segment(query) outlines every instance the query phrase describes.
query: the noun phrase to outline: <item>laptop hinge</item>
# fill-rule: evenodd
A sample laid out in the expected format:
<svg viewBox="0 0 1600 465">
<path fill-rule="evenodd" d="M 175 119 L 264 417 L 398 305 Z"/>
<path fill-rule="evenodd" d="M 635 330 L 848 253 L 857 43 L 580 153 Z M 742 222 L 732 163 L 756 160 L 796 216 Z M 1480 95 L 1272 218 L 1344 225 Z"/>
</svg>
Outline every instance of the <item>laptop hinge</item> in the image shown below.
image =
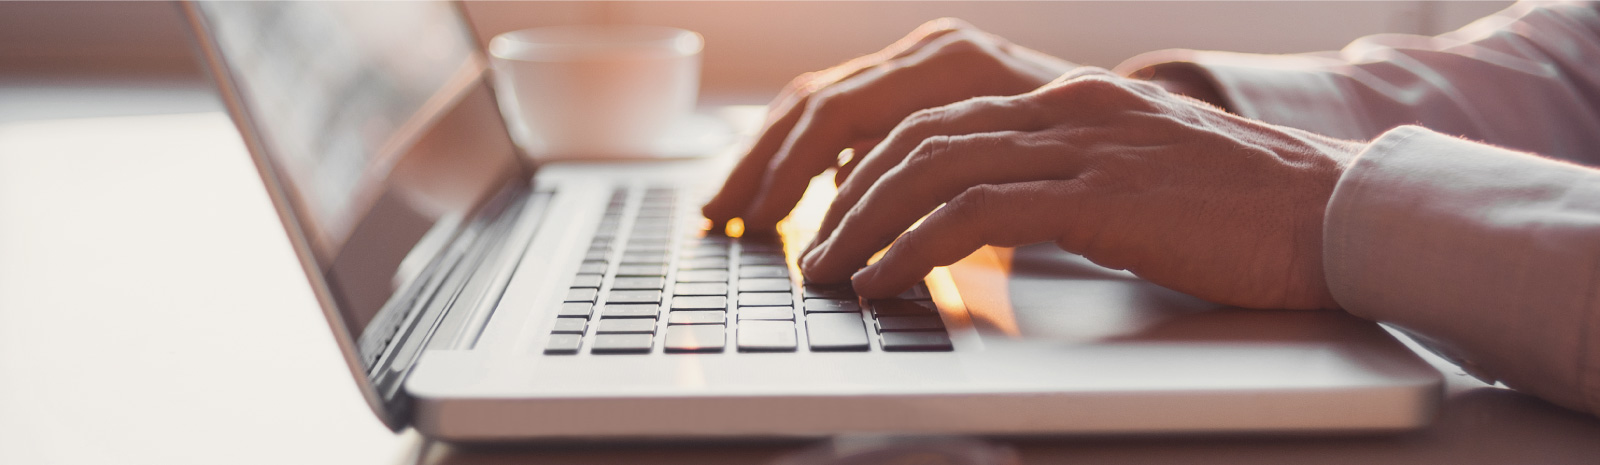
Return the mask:
<svg viewBox="0 0 1600 465">
<path fill-rule="evenodd" d="M 441 254 L 433 276 L 419 276 L 418 280 L 437 284 L 421 288 L 421 293 L 408 300 L 416 303 L 405 321 L 368 374 L 369 379 L 391 417 L 409 423 L 410 399 L 404 394 L 403 383 L 425 348 L 432 346 L 437 337 L 443 344 L 454 345 L 464 337 L 475 338 L 482 325 L 473 328 L 465 323 L 485 321 L 502 294 L 549 200 L 549 192 L 532 192 L 525 186 L 513 186 L 495 196 Z"/>
</svg>

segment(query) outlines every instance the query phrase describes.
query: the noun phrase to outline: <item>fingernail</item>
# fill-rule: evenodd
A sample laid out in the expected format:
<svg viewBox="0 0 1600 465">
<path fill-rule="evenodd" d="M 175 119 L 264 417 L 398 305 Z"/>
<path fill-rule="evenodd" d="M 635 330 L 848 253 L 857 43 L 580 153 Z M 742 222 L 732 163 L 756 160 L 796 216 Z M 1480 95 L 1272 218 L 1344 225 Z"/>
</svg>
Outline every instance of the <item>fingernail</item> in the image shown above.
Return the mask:
<svg viewBox="0 0 1600 465">
<path fill-rule="evenodd" d="M 802 268 L 807 271 L 811 271 L 812 268 L 816 266 L 816 262 L 819 261 L 825 247 L 821 244 L 813 244 L 803 256 L 801 262 Z"/>
<path fill-rule="evenodd" d="M 878 272 L 878 268 L 875 264 L 859 270 L 851 276 L 852 287 L 856 289 L 858 293 L 861 293 L 863 288 L 869 286 L 875 278 Z"/>
</svg>

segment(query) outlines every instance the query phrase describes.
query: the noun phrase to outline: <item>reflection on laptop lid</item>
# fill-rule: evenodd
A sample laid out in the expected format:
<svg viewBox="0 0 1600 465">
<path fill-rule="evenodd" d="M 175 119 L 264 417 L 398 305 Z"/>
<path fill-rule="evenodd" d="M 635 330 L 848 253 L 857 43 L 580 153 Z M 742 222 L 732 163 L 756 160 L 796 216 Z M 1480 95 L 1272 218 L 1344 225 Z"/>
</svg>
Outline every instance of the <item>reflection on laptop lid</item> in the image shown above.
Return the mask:
<svg viewBox="0 0 1600 465">
<path fill-rule="evenodd" d="M 191 19 L 202 40 L 223 95 L 254 156 L 293 241 L 326 312 L 331 315 L 353 369 L 365 380 L 414 308 L 403 301 L 421 292 L 428 267 L 439 267 L 440 252 L 469 226 L 474 213 L 509 182 L 526 180 L 528 173 L 505 131 L 486 79 L 486 62 L 456 6 L 446 2 L 203 2 L 190 4 Z"/>
</svg>

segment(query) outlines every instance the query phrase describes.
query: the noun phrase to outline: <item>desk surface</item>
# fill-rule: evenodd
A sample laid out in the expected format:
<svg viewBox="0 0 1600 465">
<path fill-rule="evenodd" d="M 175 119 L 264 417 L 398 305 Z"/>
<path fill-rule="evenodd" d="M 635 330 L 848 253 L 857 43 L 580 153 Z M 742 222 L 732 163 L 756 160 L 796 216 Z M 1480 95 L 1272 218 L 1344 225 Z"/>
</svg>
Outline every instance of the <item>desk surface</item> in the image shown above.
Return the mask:
<svg viewBox="0 0 1600 465">
<path fill-rule="evenodd" d="M 428 442 L 412 432 L 392 434 L 371 415 L 352 384 L 255 173 L 229 123 L 204 84 L 168 78 L 102 80 L 0 77 L 0 463 L 429 463 L 452 464 L 549 463 L 763 463 L 819 444 L 775 443 L 632 445 L 607 444 L 462 448 Z M 1429 359 L 1447 375 L 1449 393 L 1435 426 L 1418 432 L 1380 437 L 1174 437 L 992 439 L 992 446 L 1011 449 L 1026 463 L 1594 463 L 1600 459 L 1600 421 L 1476 381 L 1430 355 Z"/>
</svg>

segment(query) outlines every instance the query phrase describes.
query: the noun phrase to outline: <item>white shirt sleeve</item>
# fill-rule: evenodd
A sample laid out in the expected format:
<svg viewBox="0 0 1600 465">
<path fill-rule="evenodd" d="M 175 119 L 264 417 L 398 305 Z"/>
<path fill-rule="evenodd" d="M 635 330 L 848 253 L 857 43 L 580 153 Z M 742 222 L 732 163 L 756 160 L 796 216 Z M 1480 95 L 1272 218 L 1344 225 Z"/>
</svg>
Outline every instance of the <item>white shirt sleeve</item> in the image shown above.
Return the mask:
<svg viewBox="0 0 1600 465">
<path fill-rule="evenodd" d="M 1600 157 L 1600 3 L 1522 3 L 1451 33 L 1435 37 L 1380 35 L 1360 39 L 1339 52 L 1283 56 L 1171 50 L 1142 55 L 1119 66 L 1119 71 L 1151 74 L 1166 66 L 1185 66 L 1210 79 L 1232 111 L 1244 116 L 1348 139 L 1375 139 L 1340 179 L 1325 215 L 1324 262 L 1332 295 L 1350 313 L 1400 326 L 1476 374 L 1573 409 L 1600 415 L 1600 175 Z"/>
<path fill-rule="evenodd" d="M 1358 316 L 1388 322 L 1424 337 L 1434 348 L 1480 377 L 1493 379 L 1564 406 L 1600 415 L 1600 272 L 1600 170 L 1462 140 L 1413 126 L 1404 126 L 1378 137 L 1354 162 L 1334 190 L 1324 222 L 1324 264 L 1331 292 L 1342 307 Z"/>
<path fill-rule="evenodd" d="M 1385 33 L 1358 39 L 1340 51 L 1291 55 L 1269 55 L 1166 49 L 1137 56 L 1116 67 L 1123 75 L 1168 66 L 1195 66 L 1210 79 L 1235 113 L 1251 118 L 1347 139 L 1368 140 L 1394 127 L 1409 124 L 1494 145 L 1592 165 L 1600 164 L 1600 33 L 1600 3 L 1532 3 L 1524 2 L 1447 34 L 1431 37 Z"/>
</svg>

